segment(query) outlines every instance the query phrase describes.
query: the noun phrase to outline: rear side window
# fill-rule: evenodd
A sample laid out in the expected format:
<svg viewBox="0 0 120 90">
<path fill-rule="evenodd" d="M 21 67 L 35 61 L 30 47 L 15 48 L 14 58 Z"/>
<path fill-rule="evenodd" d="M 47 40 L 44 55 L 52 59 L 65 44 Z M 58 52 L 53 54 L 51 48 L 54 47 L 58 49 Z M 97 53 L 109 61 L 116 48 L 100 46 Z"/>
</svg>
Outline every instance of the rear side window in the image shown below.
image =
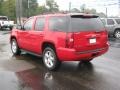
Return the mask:
<svg viewBox="0 0 120 90">
<path fill-rule="evenodd" d="M 120 24 L 120 19 L 115 19 L 115 21 L 118 23 L 116 24 Z"/>
<path fill-rule="evenodd" d="M 45 22 L 45 18 L 44 17 L 41 17 L 37 18 L 35 26 L 35 30 L 38 31 L 42 31 L 44 28 Z"/>
<path fill-rule="evenodd" d="M 101 20 L 99 19 L 101 18 L 96 17 L 92 17 L 88 18 L 90 17 L 86 18 L 75 17 L 71 17 L 71 26 L 70 24 L 71 28 L 71 31 L 77 32 L 82 31 L 99 31 L 103 29 L 104 27 L 104 26 Z"/>
<path fill-rule="evenodd" d="M 55 17 L 51 17 L 49 20 L 49 26 L 50 30 L 57 31 L 68 31 L 69 24 L 69 20 L 67 16 L 53 16 Z"/>
<path fill-rule="evenodd" d="M 114 19 L 107 19 L 107 24 L 110 25 L 114 25 L 115 24 L 113 20 Z"/>
</svg>

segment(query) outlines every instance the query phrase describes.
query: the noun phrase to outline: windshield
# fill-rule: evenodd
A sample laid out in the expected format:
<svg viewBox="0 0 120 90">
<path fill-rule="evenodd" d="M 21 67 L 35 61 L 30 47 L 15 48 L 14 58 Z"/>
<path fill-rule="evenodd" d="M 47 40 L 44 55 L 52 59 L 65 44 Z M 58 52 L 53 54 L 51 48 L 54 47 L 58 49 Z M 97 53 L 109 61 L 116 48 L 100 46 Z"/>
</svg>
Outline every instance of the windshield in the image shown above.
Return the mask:
<svg viewBox="0 0 120 90">
<path fill-rule="evenodd" d="M 8 18 L 6 17 L 0 17 L 0 20 L 8 20 Z"/>
</svg>

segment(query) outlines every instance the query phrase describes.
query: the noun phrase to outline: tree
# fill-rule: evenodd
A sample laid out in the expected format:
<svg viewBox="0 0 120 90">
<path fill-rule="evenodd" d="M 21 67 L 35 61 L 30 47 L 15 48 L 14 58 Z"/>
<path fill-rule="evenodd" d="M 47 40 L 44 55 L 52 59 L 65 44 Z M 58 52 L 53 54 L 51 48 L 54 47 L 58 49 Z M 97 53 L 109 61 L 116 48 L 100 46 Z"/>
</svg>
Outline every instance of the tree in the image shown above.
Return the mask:
<svg viewBox="0 0 120 90">
<path fill-rule="evenodd" d="M 22 6 L 23 17 L 27 17 L 32 16 L 37 14 L 38 5 L 37 0 L 22 0 L 22 4 L 23 8 Z"/>
<path fill-rule="evenodd" d="M 53 0 L 46 0 L 46 4 L 48 8 L 48 11 L 51 12 L 58 12 L 59 11 L 59 7 L 55 1 Z"/>
<path fill-rule="evenodd" d="M 84 13 L 86 8 L 86 5 L 84 4 L 82 5 L 81 5 L 80 9 L 82 13 Z"/>
<path fill-rule="evenodd" d="M 2 15 L 2 8 L 3 0 L 0 0 L 0 15 Z"/>
<path fill-rule="evenodd" d="M 14 20 L 15 20 L 16 16 L 15 4 L 15 0 L 3 0 L 1 7 L 2 16 L 3 15 L 10 17 L 9 18 L 9 19 Z"/>
<path fill-rule="evenodd" d="M 49 11 L 48 10 L 45 6 L 46 5 L 42 5 L 37 8 L 37 13 L 35 14 L 43 14 Z"/>
<path fill-rule="evenodd" d="M 97 13 L 95 9 L 86 9 L 85 8 L 84 13 L 95 14 Z"/>
<path fill-rule="evenodd" d="M 69 12 L 76 13 L 80 13 L 80 10 L 76 8 L 74 8 Z"/>
</svg>

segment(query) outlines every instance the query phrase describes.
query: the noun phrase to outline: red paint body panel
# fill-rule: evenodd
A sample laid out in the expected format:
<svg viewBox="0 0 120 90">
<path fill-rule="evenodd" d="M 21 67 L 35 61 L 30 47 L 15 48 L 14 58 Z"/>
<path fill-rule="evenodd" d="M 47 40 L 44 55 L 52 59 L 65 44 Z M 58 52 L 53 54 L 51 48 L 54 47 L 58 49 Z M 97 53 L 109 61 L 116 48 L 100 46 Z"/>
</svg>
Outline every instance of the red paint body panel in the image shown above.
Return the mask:
<svg viewBox="0 0 120 90">
<path fill-rule="evenodd" d="M 71 33 L 71 36 L 73 40 L 73 42 L 72 43 L 68 43 L 68 45 L 71 44 L 71 46 L 70 47 L 66 47 L 67 45 L 67 35 L 70 34 L 69 32 L 67 32 L 53 31 L 49 29 L 49 18 L 53 16 L 66 16 L 63 14 L 64 15 L 58 14 L 59 15 L 54 14 L 56 15 L 42 15 L 46 18 L 44 30 L 42 31 L 35 31 L 35 22 L 37 17 L 41 17 L 39 16 L 32 17 L 34 18 L 34 21 L 32 30 L 27 31 L 23 30 L 13 29 L 11 33 L 11 38 L 15 37 L 17 41 L 20 48 L 34 53 L 37 54 L 42 54 L 42 46 L 44 42 L 52 43 L 55 46 L 56 52 L 57 55 L 59 60 L 64 61 L 78 61 L 86 59 L 91 59 L 101 55 L 108 51 L 108 42 L 107 33 L 104 29 L 99 32 L 92 31 L 78 32 Z M 96 43 L 90 44 L 90 39 L 91 39 L 94 38 L 96 39 Z"/>
</svg>

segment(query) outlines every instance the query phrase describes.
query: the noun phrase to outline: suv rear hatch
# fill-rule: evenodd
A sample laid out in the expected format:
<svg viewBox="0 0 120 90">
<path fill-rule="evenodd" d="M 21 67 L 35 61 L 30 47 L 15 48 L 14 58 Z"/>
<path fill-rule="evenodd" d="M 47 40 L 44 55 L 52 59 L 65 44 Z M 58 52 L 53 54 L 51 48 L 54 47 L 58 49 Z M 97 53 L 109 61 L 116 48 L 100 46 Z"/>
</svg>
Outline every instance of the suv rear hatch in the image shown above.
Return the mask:
<svg viewBox="0 0 120 90">
<path fill-rule="evenodd" d="M 77 49 L 76 50 L 76 51 L 81 52 L 88 52 L 93 50 L 102 49 L 106 47 L 107 39 L 108 39 L 107 37 L 107 33 L 102 22 L 99 18 L 98 16 L 82 15 L 72 15 L 70 21 L 70 27 L 69 32 L 72 34 L 73 38 L 73 48 Z"/>
</svg>

